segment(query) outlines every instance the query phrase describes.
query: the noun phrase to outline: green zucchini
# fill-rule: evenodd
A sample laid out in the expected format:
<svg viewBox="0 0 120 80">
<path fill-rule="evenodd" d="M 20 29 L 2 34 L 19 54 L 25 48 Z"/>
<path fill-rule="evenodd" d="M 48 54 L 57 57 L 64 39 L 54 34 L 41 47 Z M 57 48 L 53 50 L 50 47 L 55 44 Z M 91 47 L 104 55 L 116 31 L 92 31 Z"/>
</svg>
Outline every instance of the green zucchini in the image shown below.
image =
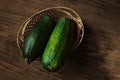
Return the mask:
<svg viewBox="0 0 120 80">
<path fill-rule="evenodd" d="M 25 40 L 24 46 L 23 49 L 23 55 L 27 63 L 29 63 L 42 54 L 46 45 L 47 42 L 55 26 L 55 22 L 54 21 L 50 16 L 45 15 L 41 17 L 39 21 L 35 24 Z"/>
<path fill-rule="evenodd" d="M 55 71 L 57 70 L 63 65 L 66 54 L 69 53 L 70 50 L 73 43 L 72 41 L 73 37 L 73 33 L 72 31 L 73 25 L 73 21 L 67 18 L 63 17 L 59 18 L 59 19 L 56 26 L 55 27 L 51 35 L 44 51 L 42 58 L 42 63 L 44 68 L 48 71 Z"/>
</svg>

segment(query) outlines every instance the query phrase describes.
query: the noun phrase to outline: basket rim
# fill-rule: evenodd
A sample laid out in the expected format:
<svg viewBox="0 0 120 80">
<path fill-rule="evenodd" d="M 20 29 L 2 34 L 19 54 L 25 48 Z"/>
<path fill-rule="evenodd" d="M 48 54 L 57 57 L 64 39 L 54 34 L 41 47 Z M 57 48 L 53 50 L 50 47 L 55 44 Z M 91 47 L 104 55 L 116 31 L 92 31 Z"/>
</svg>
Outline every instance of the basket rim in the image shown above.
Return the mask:
<svg viewBox="0 0 120 80">
<path fill-rule="evenodd" d="M 82 30 L 82 34 L 81 37 L 78 42 L 76 41 L 75 44 L 73 45 L 76 49 L 80 44 L 82 42 L 83 39 L 83 36 L 84 36 L 84 26 L 83 26 L 83 23 L 81 18 L 78 13 L 72 9 L 67 7 L 63 7 L 64 6 L 50 7 L 50 8 L 46 8 L 46 9 L 40 10 L 35 13 L 33 15 L 26 19 L 20 27 L 17 34 L 17 45 L 19 47 L 19 49 L 21 49 L 20 45 L 19 45 L 19 35 L 20 35 L 21 30 L 23 30 L 23 29 L 25 30 L 25 27 L 22 27 L 28 24 L 27 23 L 29 23 L 29 22 L 36 15 L 47 10 L 51 10 L 51 9 L 65 9 L 70 11 L 73 12 L 77 16 L 77 18 L 75 18 L 76 21 L 79 22 L 79 26 L 78 26 L 79 27 L 78 29 L 81 29 Z M 22 32 L 21 34 L 23 34 L 23 31 Z M 80 33 L 77 34 L 80 35 Z M 73 17 L 73 16 L 71 15 Z M 76 45 L 75 44 L 76 44 Z M 75 45 L 75 46 L 74 46 Z"/>
</svg>

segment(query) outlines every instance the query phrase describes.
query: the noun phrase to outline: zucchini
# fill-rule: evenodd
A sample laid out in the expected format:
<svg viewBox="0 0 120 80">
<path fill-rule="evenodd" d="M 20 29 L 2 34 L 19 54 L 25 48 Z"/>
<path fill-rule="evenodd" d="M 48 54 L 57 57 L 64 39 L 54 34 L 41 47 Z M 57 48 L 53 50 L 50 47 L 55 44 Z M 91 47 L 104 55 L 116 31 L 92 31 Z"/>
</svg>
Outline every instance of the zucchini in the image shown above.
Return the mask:
<svg viewBox="0 0 120 80">
<path fill-rule="evenodd" d="M 26 61 L 26 63 L 29 63 L 42 54 L 46 45 L 47 42 L 55 26 L 55 22 L 54 21 L 50 16 L 45 15 L 41 17 L 39 21 L 35 24 L 30 32 L 26 38 L 25 41 L 23 49 L 23 55 Z"/>
<path fill-rule="evenodd" d="M 51 35 L 44 51 L 42 58 L 42 63 L 44 68 L 48 71 L 55 71 L 57 70 L 63 65 L 66 54 L 69 53 L 70 50 L 73 43 L 72 41 L 73 37 L 73 35 L 74 35 L 72 31 L 74 30 L 72 30 L 73 26 L 73 21 L 65 17 L 63 17 L 59 18 L 59 19 L 56 26 L 55 27 Z"/>
</svg>

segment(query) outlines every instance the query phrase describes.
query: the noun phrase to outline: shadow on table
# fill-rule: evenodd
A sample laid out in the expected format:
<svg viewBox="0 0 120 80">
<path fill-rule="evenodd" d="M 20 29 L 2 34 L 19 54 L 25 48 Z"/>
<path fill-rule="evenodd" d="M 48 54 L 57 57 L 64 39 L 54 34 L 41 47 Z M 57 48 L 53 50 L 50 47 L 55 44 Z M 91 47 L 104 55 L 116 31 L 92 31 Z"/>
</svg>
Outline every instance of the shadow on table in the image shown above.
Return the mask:
<svg viewBox="0 0 120 80">
<path fill-rule="evenodd" d="M 85 31 L 84 39 L 83 40 L 81 44 L 77 50 L 77 51 L 71 54 L 70 55 L 67 59 L 66 63 L 63 68 L 59 71 L 60 77 L 64 80 L 110 80 L 109 74 L 106 68 L 103 66 L 105 62 L 105 59 L 104 58 L 106 55 L 100 53 L 99 40 L 99 38 L 94 30 L 84 23 Z"/>
</svg>

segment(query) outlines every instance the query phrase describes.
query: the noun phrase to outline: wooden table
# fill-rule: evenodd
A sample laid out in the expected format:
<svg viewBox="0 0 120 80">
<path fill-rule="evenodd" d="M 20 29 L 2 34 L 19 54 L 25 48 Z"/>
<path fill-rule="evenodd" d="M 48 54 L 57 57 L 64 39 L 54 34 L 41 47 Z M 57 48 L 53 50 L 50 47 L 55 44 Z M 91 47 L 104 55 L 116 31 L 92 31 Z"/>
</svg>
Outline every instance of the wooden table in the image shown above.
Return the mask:
<svg viewBox="0 0 120 80">
<path fill-rule="evenodd" d="M 0 80 L 120 80 L 120 0 L 0 0 L 0 53 Z M 73 9 L 78 12 L 82 19 L 84 23 L 85 30 L 85 34 L 84 39 L 82 43 L 76 52 L 75 52 L 68 57 L 66 63 L 63 67 L 62 69 L 57 72 L 49 73 L 45 71 L 42 67 L 41 61 L 39 60 L 34 61 L 34 62 L 29 65 L 24 63 L 24 61 L 22 55 L 19 50 L 16 43 L 16 36 L 19 28 L 22 23 L 30 16 L 39 10 L 50 7 L 54 7 L 52 6 L 64 6 L 69 7 Z"/>
</svg>

